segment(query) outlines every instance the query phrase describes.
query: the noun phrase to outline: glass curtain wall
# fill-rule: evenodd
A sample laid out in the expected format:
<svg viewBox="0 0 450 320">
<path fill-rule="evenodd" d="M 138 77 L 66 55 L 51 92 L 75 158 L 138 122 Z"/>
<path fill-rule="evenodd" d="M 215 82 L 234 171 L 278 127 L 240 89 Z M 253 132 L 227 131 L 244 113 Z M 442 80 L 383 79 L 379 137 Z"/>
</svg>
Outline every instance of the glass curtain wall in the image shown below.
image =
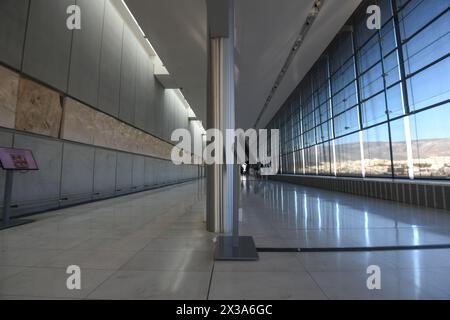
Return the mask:
<svg viewBox="0 0 450 320">
<path fill-rule="evenodd" d="M 287 100 L 267 128 L 279 128 L 281 143 L 281 174 L 323 175 L 365 177 L 379 177 L 419 179 L 450 179 L 450 0 L 373 0 L 364 1 Z M 367 29 L 367 7 L 373 4 L 380 6 L 382 14 L 382 26 L 380 30 Z"/>
</svg>

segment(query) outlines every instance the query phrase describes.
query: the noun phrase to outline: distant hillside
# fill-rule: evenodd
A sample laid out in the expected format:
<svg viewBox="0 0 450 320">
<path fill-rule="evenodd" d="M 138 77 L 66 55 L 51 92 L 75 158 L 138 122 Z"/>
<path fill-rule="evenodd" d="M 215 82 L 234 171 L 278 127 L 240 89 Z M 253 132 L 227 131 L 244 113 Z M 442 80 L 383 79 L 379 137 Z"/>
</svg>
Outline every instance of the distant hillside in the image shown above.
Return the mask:
<svg viewBox="0 0 450 320">
<path fill-rule="evenodd" d="M 412 141 L 413 157 L 418 158 L 425 159 L 429 157 L 435 158 L 438 157 L 450 157 L 450 138 L 446 139 L 436 139 L 428 140 Z M 373 156 L 379 159 L 390 159 L 390 150 L 388 142 L 370 142 L 364 144 L 364 148 L 365 154 L 370 154 L 372 159 Z M 360 151 L 360 143 L 350 143 L 348 144 L 336 145 L 336 152 L 340 159 L 345 161 L 352 160 L 359 157 Z M 393 152 L 396 156 L 403 154 L 406 159 L 406 143 L 396 142 L 392 146 Z"/>
</svg>

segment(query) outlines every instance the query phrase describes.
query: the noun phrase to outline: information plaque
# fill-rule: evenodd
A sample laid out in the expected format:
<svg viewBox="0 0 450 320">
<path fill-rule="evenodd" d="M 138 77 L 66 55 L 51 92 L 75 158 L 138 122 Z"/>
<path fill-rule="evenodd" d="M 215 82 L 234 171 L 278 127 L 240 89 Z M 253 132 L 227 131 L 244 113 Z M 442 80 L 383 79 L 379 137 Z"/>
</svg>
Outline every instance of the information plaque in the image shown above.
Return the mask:
<svg viewBox="0 0 450 320">
<path fill-rule="evenodd" d="M 5 170 L 21 170 L 25 171 L 32 170 L 39 170 L 36 162 L 31 151 L 30 150 L 22 149 L 0 148 L 0 161 L 1 167 Z"/>
</svg>

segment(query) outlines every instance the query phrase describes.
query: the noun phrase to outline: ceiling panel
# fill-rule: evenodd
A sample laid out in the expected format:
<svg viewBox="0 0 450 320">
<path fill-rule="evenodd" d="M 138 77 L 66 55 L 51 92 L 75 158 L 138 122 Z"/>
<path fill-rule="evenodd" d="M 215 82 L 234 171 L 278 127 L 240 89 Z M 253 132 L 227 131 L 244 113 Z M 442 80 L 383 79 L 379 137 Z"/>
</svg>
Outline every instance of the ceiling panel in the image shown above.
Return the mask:
<svg viewBox="0 0 450 320">
<path fill-rule="evenodd" d="M 253 127 L 276 79 L 313 4 L 313 0 L 235 0 L 236 20 L 236 99 L 238 119 L 237 126 L 243 128 Z M 206 0 L 126 0 L 127 4 L 168 70 L 183 90 L 184 95 L 199 118 L 206 121 L 206 81 L 207 75 Z M 322 10 L 314 24 L 268 108 L 261 119 L 260 125 L 265 125 L 270 119 L 313 64 L 362 0 L 325 0 Z"/>
<path fill-rule="evenodd" d="M 167 69 L 178 85 L 182 88 L 183 94 L 198 117 L 205 122 L 206 116 L 206 81 L 207 75 L 206 4 L 205 0 L 126 0 L 127 5 L 133 14 Z"/>
</svg>

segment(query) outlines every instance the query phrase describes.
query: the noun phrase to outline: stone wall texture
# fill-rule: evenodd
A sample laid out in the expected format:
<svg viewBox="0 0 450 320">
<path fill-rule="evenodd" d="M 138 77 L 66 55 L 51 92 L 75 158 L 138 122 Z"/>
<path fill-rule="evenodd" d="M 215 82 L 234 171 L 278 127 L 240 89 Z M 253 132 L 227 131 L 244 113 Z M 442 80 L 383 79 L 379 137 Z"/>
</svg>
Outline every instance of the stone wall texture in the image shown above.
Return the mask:
<svg viewBox="0 0 450 320">
<path fill-rule="evenodd" d="M 59 93 L 25 78 L 20 78 L 17 100 L 15 127 L 18 130 L 44 135 L 58 138 L 62 114 L 62 110 Z"/>
<path fill-rule="evenodd" d="M 0 66 L 0 127 L 13 128 L 15 127 L 15 121 L 17 101 L 18 90 L 19 84 L 19 75 L 7 69 Z"/>
<path fill-rule="evenodd" d="M 140 130 L 130 126 L 116 119 L 101 112 L 97 111 L 70 98 L 66 98 L 64 102 L 64 107 L 61 134 L 62 139 L 108 148 L 167 159 L 170 159 L 171 151 L 174 146 Z"/>
<path fill-rule="evenodd" d="M 170 159 L 173 145 L 108 115 L 83 104 L 69 97 L 62 97 L 59 93 L 33 81 L 22 77 L 18 74 L 6 68 L 0 66 L 0 127 L 9 128 L 96 146 L 166 159 Z"/>
</svg>

